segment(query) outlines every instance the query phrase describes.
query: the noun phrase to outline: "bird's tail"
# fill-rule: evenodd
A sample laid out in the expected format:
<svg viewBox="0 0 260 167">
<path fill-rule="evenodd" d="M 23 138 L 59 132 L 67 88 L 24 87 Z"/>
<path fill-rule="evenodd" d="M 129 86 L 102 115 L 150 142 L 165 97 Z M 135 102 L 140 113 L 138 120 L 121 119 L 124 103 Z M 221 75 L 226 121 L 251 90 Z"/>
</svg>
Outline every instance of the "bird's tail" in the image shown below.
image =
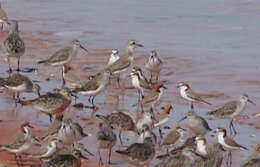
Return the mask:
<svg viewBox="0 0 260 167">
<path fill-rule="evenodd" d="M 212 104 L 204 100 L 201 101 L 209 105 L 213 105 Z"/>
<path fill-rule="evenodd" d="M 217 111 L 216 110 L 212 111 L 206 112 L 206 115 L 215 115 L 213 114 Z"/>
<path fill-rule="evenodd" d="M 18 103 L 22 105 L 29 105 L 30 103 L 30 101 L 18 100 Z"/>
<path fill-rule="evenodd" d="M 46 60 L 41 60 L 43 61 L 39 61 L 36 63 L 41 64 L 46 63 L 48 61 Z"/>
<path fill-rule="evenodd" d="M 96 117 L 102 120 L 107 121 L 107 118 L 106 117 L 102 115 L 96 114 Z"/>
<path fill-rule="evenodd" d="M 127 151 L 121 150 L 116 150 L 115 152 L 119 153 L 120 154 L 127 155 L 129 153 Z"/>
</svg>

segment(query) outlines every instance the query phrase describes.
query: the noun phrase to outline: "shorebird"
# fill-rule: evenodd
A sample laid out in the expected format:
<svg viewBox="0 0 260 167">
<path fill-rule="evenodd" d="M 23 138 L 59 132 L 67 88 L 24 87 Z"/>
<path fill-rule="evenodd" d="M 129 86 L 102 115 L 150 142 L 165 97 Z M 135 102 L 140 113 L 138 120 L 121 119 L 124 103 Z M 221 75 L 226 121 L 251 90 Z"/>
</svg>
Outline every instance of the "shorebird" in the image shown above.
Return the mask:
<svg viewBox="0 0 260 167">
<path fill-rule="evenodd" d="M 163 63 L 159 57 L 156 51 L 154 50 L 150 52 L 152 53 L 151 54 L 148 61 L 145 65 L 145 66 L 150 72 L 151 78 L 150 76 L 150 81 L 152 81 L 153 75 L 154 72 L 156 75 L 156 80 L 157 82 L 159 78 L 159 74 L 162 68 L 163 64 Z"/>
<path fill-rule="evenodd" d="M 183 148 L 174 152 L 175 153 L 168 154 L 168 156 L 164 157 L 160 163 L 155 166 L 157 167 L 184 167 L 189 166 L 189 167 L 193 166 L 195 162 L 204 159 L 199 155 L 190 147 L 183 147 Z"/>
<path fill-rule="evenodd" d="M 63 71 L 63 76 L 65 83 L 69 89 L 70 88 L 72 90 L 77 89 L 75 88 L 80 88 L 82 87 L 84 83 L 75 73 L 75 72 L 72 71 L 72 67 L 69 66 L 69 64 L 66 64 L 62 67 L 64 68 Z"/>
<path fill-rule="evenodd" d="M 230 130 L 230 134 L 232 135 L 232 131 L 234 131 L 234 134 L 238 134 L 237 133 L 234 127 L 233 123 L 233 119 L 242 112 L 243 112 L 246 106 L 247 102 L 249 102 L 255 105 L 253 101 L 250 100 L 247 94 L 242 94 L 244 95 L 241 95 L 239 100 L 237 101 L 231 101 L 227 103 L 220 108 L 213 111 L 206 113 L 209 115 L 219 118 L 227 118 L 231 119 L 229 126 Z"/>
<path fill-rule="evenodd" d="M 51 159 L 50 160 L 38 165 L 33 165 L 30 167 L 81 167 L 82 161 L 82 159 L 88 160 L 88 158 L 83 156 L 80 151 L 75 149 L 75 150 L 72 151 L 72 153 L 66 154 L 60 154 L 55 156 Z"/>
<path fill-rule="evenodd" d="M 77 122 L 73 122 L 73 120 L 69 118 L 68 119 L 64 119 L 62 122 L 61 127 L 58 132 L 57 137 L 62 143 L 66 145 L 70 145 L 77 141 L 78 141 L 88 136 L 91 136 L 91 134 L 85 134 L 82 127 Z"/>
<path fill-rule="evenodd" d="M 112 49 L 111 52 L 107 65 L 108 66 L 112 65 L 113 63 L 117 61 L 120 57 L 119 52 L 117 49 Z"/>
<path fill-rule="evenodd" d="M 102 72 L 89 81 L 83 84 L 84 85 L 80 88 L 76 88 L 73 92 L 83 95 L 90 96 L 89 98 L 89 102 L 94 106 L 94 100 L 95 96 L 102 92 L 106 87 L 109 84 L 111 73 L 109 70 L 106 70 Z M 92 96 L 92 101 L 91 99 Z"/>
<path fill-rule="evenodd" d="M 151 138 L 149 137 L 144 139 L 144 143 L 135 143 L 129 146 L 127 149 L 123 150 L 116 150 L 116 152 L 120 154 L 127 162 L 135 166 L 145 166 L 149 167 L 149 165 L 153 159 L 155 154 L 155 151 L 153 142 Z"/>
<path fill-rule="evenodd" d="M 218 143 L 222 145 L 223 146 L 225 150 L 229 151 L 227 161 L 227 166 L 230 166 L 231 167 L 232 163 L 232 151 L 237 150 L 248 150 L 247 148 L 241 145 L 240 145 L 234 140 L 228 136 L 227 135 L 226 129 L 224 128 L 219 127 L 216 131 L 217 131 L 218 135 Z"/>
<path fill-rule="evenodd" d="M 130 81 L 132 81 L 132 85 L 138 90 L 139 97 L 138 101 L 140 101 L 140 95 L 143 99 L 144 95 L 144 91 L 148 91 L 152 90 L 152 85 L 146 78 L 143 74 L 141 68 L 137 66 L 135 66 L 135 68 L 134 66 L 130 75 L 132 80 Z"/>
<path fill-rule="evenodd" d="M 220 167 L 222 165 L 223 155 L 224 151 L 221 145 L 217 143 L 217 144 L 214 145 L 206 157 L 195 162 L 196 163 L 192 166 L 195 167 Z M 251 165 L 250 167 L 252 167 Z"/>
<path fill-rule="evenodd" d="M 210 131 L 212 130 L 209 126 L 207 121 L 205 119 L 194 112 L 193 108 L 192 110 L 191 110 L 186 114 L 188 115 L 184 117 L 180 120 L 178 121 L 181 122 L 183 120 L 188 119 L 188 125 L 192 132 L 196 135 L 204 135 Z"/>
<path fill-rule="evenodd" d="M 172 146 L 172 145 L 176 145 L 176 142 L 181 140 L 183 138 L 184 134 L 185 131 L 187 131 L 178 125 L 176 125 L 173 129 L 163 140 L 161 146 L 165 147 L 167 148 L 167 152 L 168 152 L 168 148 Z"/>
<path fill-rule="evenodd" d="M 7 78 L 0 78 L 0 86 L 2 86 L 11 91 L 15 93 L 14 94 L 13 96 L 14 100 L 19 100 L 19 94 L 23 92 L 28 92 L 28 93 L 32 92 L 37 93 L 40 97 L 40 87 L 39 85 L 32 82 L 27 76 L 17 73 L 12 75 Z"/>
<path fill-rule="evenodd" d="M 149 111 L 144 111 L 140 117 L 141 118 L 137 119 L 136 124 L 137 131 L 140 133 L 142 130 L 143 125 L 145 125 L 145 124 L 149 126 L 151 128 L 153 125 L 155 120 L 153 112 L 153 109 L 152 111 L 151 107 Z"/>
<path fill-rule="evenodd" d="M 167 88 L 160 82 L 154 85 L 154 89 L 146 96 L 144 96 L 144 97 L 141 101 L 136 104 L 132 105 L 134 106 L 138 106 L 136 105 L 141 104 L 142 110 L 143 112 L 143 106 L 152 106 L 152 110 L 154 110 L 155 106 L 159 100 L 160 100 L 163 93 L 163 90 Z"/>
<path fill-rule="evenodd" d="M 244 163 L 244 164 L 240 166 L 242 167 L 259 167 L 260 165 L 260 144 L 257 144 L 254 148 L 253 152 Z"/>
<path fill-rule="evenodd" d="M 69 45 L 55 52 L 52 56 L 45 60 L 39 61 L 38 64 L 49 64 L 53 66 L 63 66 L 63 65 L 68 63 L 77 55 L 79 47 L 80 48 L 84 50 L 84 51 L 88 52 L 87 49 L 82 46 L 79 40 L 72 40 Z M 63 86 L 64 84 L 64 78 L 62 78 L 63 80 Z M 63 70 L 62 73 L 63 75 Z"/>
<path fill-rule="evenodd" d="M 75 149 L 77 150 L 81 150 L 79 151 L 84 152 L 82 151 L 86 152 L 92 156 L 94 156 L 94 154 L 93 154 L 87 150 L 83 144 L 78 142 L 77 143 L 73 143 L 73 144 L 69 146 L 65 146 L 61 148 L 56 151 L 55 155 L 68 154 L 74 153 L 73 152 Z"/>
<path fill-rule="evenodd" d="M 30 124 L 30 123 L 26 121 L 21 124 L 20 129 L 10 140 L 7 145 L 2 145 L 0 146 L 0 150 L 5 150 L 9 152 L 14 153 L 16 162 L 18 166 L 22 165 L 21 158 L 20 154 L 28 150 L 33 144 L 37 139 L 29 134 L 29 128 L 33 128 Z"/>
<path fill-rule="evenodd" d="M 57 113 L 55 117 L 55 119 L 49 126 L 47 132 L 40 138 L 43 140 L 50 138 L 55 138 L 57 135 L 62 123 L 63 117 L 64 117 L 62 113 Z"/>
<path fill-rule="evenodd" d="M 99 162 L 99 167 L 103 166 L 103 162 L 101 156 L 100 149 L 107 149 L 109 150 L 108 155 L 108 164 L 111 164 L 111 153 L 112 149 L 116 143 L 117 138 L 115 133 L 114 133 L 111 125 L 109 121 L 107 120 L 103 120 L 102 118 L 103 122 L 101 123 L 99 123 L 99 130 L 96 135 L 96 138 L 98 142 L 98 146 Z"/>
<path fill-rule="evenodd" d="M 198 153 L 203 156 L 207 157 L 209 154 L 212 148 L 208 145 L 206 138 L 202 135 L 198 135 L 196 138 L 197 150 Z"/>
<path fill-rule="evenodd" d="M 6 24 L 10 24 L 8 22 L 8 18 L 5 11 L 2 9 L 2 6 L 0 2 L 0 19 L 1 27 L 1 31 L 3 31 L 3 25 Z"/>
<path fill-rule="evenodd" d="M 10 25 L 10 29 L 7 37 L 4 41 L 3 45 L 4 55 L 7 56 L 8 63 L 9 67 L 9 72 L 12 72 L 12 69 L 10 63 L 10 58 L 13 57 L 17 58 L 17 71 L 20 71 L 20 67 L 19 69 L 20 63 L 20 57 L 24 54 L 25 50 L 25 45 L 23 41 L 19 35 L 18 25 L 18 21 L 14 20 L 10 20 L 12 21 L 9 21 Z"/>
<path fill-rule="evenodd" d="M 109 121 L 113 129 L 115 129 L 119 130 L 119 135 L 120 143 L 123 144 L 121 136 L 122 131 L 130 131 L 137 132 L 137 129 L 134 121 L 133 120 L 133 119 L 129 113 L 122 111 L 115 111 L 105 116 L 97 114 L 96 113 L 96 117 L 100 118 L 100 119 Z"/>
<path fill-rule="evenodd" d="M 131 66 L 134 60 L 133 53 L 135 48 L 138 47 L 143 47 L 143 45 L 139 44 L 137 41 L 133 40 L 129 40 L 126 46 L 124 55 L 122 56 L 115 62 L 106 68 L 114 74 L 119 74 L 127 71 Z"/>
<path fill-rule="evenodd" d="M 144 124 L 142 128 L 142 130 L 140 134 L 139 133 L 138 142 L 140 143 L 144 143 L 144 140 L 147 138 L 151 138 L 154 145 L 158 144 L 157 143 L 157 137 L 152 131 L 148 125 Z"/>
<path fill-rule="evenodd" d="M 160 140 L 161 139 L 163 138 L 161 128 L 162 125 L 166 124 L 169 120 L 170 114 L 170 110 L 171 112 L 172 106 L 170 105 L 168 105 L 163 108 L 163 112 L 161 112 L 156 116 L 155 117 L 154 127 L 157 128 L 155 127 L 159 127 Z"/>
<path fill-rule="evenodd" d="M 210 105 L 212 104 L 202 99 L 197 93 L 192 90 L 188 84 L 184 82 L 180 82 L 177 86 L 177 88 L 180 88 L 180 93 L 183 98 L 191 102 L 191 108 L 195 108 L 193 106 L 193 102 L 201 102 L 205 103 L 209 105 Z"/>
<path fill-rule="evenodd" d="M 51 138 L 47 144 L 40 147 L 35 153 L 28 155 L 28 157 L 36 158 L 40 158 L 40 160 L 44 159 L 49 158 L 53 155 L 54 155 L 57 149 L 57 142 L 58 142 L 57 138 Z"/>
<path fill-rule="evenodd" d="M 54 114 L 63 112 L 64 110 L 68 108 L 68 107 L 71 103 L 71 93 L 69 89 L 67 88 L 61 88 L 58 93 L 52 93 L 48 92 L 48 93 L 37 98 L 32 100 L 28 100 L 24 101 L 20 100 L 19 103 L 21 103 L 23 105 L 32 106 L 34 109 L 39 110 L 39 111 L 49 115 L 50 119 L 51 122 L 52 118 L 53 113 Z"/>
</svg>

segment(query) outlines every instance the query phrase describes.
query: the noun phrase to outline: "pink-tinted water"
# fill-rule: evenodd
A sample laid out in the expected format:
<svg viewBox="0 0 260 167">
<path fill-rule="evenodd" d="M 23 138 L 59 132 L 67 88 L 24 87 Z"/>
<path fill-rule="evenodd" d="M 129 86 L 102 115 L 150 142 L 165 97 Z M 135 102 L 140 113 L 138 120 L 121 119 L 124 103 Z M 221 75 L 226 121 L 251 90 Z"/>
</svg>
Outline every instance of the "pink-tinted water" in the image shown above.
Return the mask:
<svg viewBox="0 0 260 167">
<path fill-rule="evenodd" d="M 179 81 L 187 81 L 193 89 L 205 96 L 213 105 L 209 107 L 201 104 L 195 104 L 196 109 L 200 115 L 205 116 L 205 112 L 216 108 L 228 101 L 238 99 L 239 95 L 246 92 L 257 105 L 248 105 L 244 113 L 248 117 L 242 117 L 235 123 L 239 133 L 235 138 L 237 142 L 249 148 L 249 151 L 240 151 L 233 156 L 233 166 L 239 166 L 251 152 L 254 145 L 259 142 L 259 118 L 253 117 L 255 113 L 259 112 L 260 91 L 259 66 L 260 25 L 257 21 L 260 15 L 260 1 L 254 0 L 213 0 L 209 1 L 205 0 L 188 1 L 176 0 L 167 0 L 163 1 L 147 0 L 140 1 L 134 0 L 129 1 L 115 0 L 108 1 L 102 0 L 97 1 L 79 0 L 70 1 L 66 0 L 60 1 L 51 0 L 3 0 L 2 5 L 10 19 L 16 19 L 20 21 L 20 27 L 21 35 L 26 44 L 26 52 L 21 61 L 22 67 L 35 67 L 39 69 L 38 74 L 25 74 L 36 80 L 40 81 L 43 93 L 51 90 L 60 87 L 60 69 L 48 66 L 38 66 L 36 62 L 40 60 L 45 59 L 58 49 L 74 39 L 79 39 L 89 51 L 88 55 L 82 51 L 71 63 L 75 71 L 83 80 L 101 70 L 107 62 L 111 48 L 118 48 L 122 54 L 127 40 L 136 39 L 146 47 L 136 50 L 135 59 L 135 64 L 142 67 L 149 56 L 151 50 L 156 49 L 164 63 L 164 67 L 161 73 L 161 79 L 166 81 L 167 90 L 163 96 L 161 106 L 171 103 L 174 107 L 174 111 L 168 124 L 170 127 L 186 113 L 189 107 L 188 103 L 180 97 L 175 86 Z M 5 91 L 0 95 L 0 120 L 9 120 L 0 124 L 1 134 L 0 143 L 4 144 L 23 120 L 29 120 L 37 129 L 33 131 L 37 135 L 46 130 L 49 123 L 48 117 L 37 113 L 29 107 L 14 106 L 11 94 Z M 135 114 L 136 108 L 131 107 L 137 100 L 136 92 L 130 88 L 123 92 L 110 85 L 105 93 L 97 96 L 96 101 L 100 113 L 106 114 L 116 109 L 127 109 Z M 86 109 L 82 110 L 72 108 L 66 113 L 66 117 L 72 117 L 83 125 L 85 131 L 94 135 L 82 140 L 86 147 L 96 155 L 95 135 L 97 127 L 97 119 L 90 119 L 90 111 Z M 117 154 L 112 154 L 112 160 L 115 164 L 110 166 L 129 166 Z M 219 126 L 228 127 L 228 121 L 222 120 L 208 121 L 212 128 Z M 14 161 L 10 161 L 13 157 L 7 156 L 6 152 L 1 152 L 0 161 L 7 162 L 10 166 L 14 166 Z M 0 76 L 7 76 L 7 65 L 2 55 Z M 125 133 L 123 139 L 129 138 L 125 145 L 133 143 L 137 138 L 131 133 Z M 84 166 L 97 166 L 97 155 L 89 160 Z M 0 33 L 0 40 L 3 41 L 7 34 L 7 31 Z M 87 104 L 87 97 L 80 96 L 80 101 Z M 49 81 L 44 80 L 52 74 L 56 77 Z M 209 136 L 210 144 L 215 143 L 216 139 Z M 35 97 L 34 95 L 24 95 L 27 99 Z M 154 160 L 152 166 L 159 162 Z M 108 158 L 104 152 L 104 159 Z M 90 69 L 83 69 L 90 66 Z"/>
</svg>

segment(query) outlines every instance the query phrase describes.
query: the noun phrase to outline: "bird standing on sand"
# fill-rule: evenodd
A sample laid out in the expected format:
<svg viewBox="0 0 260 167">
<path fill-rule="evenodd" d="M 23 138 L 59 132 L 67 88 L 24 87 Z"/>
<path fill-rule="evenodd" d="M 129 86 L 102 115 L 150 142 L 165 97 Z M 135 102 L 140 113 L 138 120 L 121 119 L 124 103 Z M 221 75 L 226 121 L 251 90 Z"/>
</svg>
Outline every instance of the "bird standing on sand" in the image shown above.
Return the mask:
<svg viewBox="0 0 260 167">
<path fill-rule="evenodd" d="M 260 144 L 257 144 L 254 148 L 253 152 L 244 163 L 241 167 L 259 167 L 260 165 Z"/>
<path fill-rule="evenodd" d="M 191 109 L 195 108 L 193 106 L 193 102 L 201 102 L 205 103 L 209 105 L 210 105 L 212 104 L 208 102 L 201 98 L 200 95 L 199 95 L 191 89 L 189 85 L 188 84 L 184 82 L 180 82 L 177 86 L 177 88 L 180 88 L 180 95 L 185 99 L 191 102 Z"/>
<path fill-rule="evenodd" d="M 232 135 L 232 131 L 234 131 L 235 136 L 237 133 L 234 127 L 233 123 L 233 119 L 242 112 L 243 112 L 246 106 L 247 102 L 251 103 L 255 105 L 253 101 L 250 100 L 248 95 L 246 94 L 242 94 L 244 95 L 241 95 L 239 100 L 237 101 L 231 101 L 225 104 L 221 107 L 213 111 L 207 113 L 207 115 L 210 115 L 219 118 L 227 118 L 231 119 L 229 127 L 230 129 L 230 135 Z"/>
<path fill-rule="evenodd" d="M 99 162 L 99 167 L 103 166 L 103 162 L 101 156 L 100 149 L 108 149 L 108 164 L 111 164 L 111 153 L 112 149 L 116 143 L 117 138 L 115 133 L 114 133 L 111 125 L 109 121 L 107 120 L 102 119 L 104 118 L 98 117 L 100 118 L 104 121 L 101 123 L 99 123 L 99 130 L 96 135 L 96 138 L 98 142 L 98 146 Z"/>
<path fill-rule="evenodd" d="M 218 134 L 217 136 L 218 138 L 218 143 L 222 145 L 226 151 L 227 150 L 229 152 L 228 154 L 227 163 L 226 161 L 227 166 L 232 166 L 232 151 L 237 150 L 248 150 L 247 148 L 239 144 L 234 140 L 228 136 L 227 135 L 226 129 L 221 127 L 220 127 L 216 130 Z"/>
<path fill-rule="evenodd" d="M 150 72 L 151 78 L 150 76 L 150 81 L 152 81 L 153 77 L 153 73 L 156 74 L 156 81 L 160 80 L 159 79 L 159 74 L 162 68 L 163 64 L 163 63 L 159 57 L 156 51 L 157 50 L 153 50 L 152 52 L 151 50 L 151 54 L 148 61 L 145 65 L 146 69 L 148 69 Z"/>
<path fill-rule="evenodd" d="M 50 119 L 51 122 L 52 120 L 52 115 L 57 114 L 55 113 L 60 113 L 67 109 L 71 103 L 71 93 L 69 89 L 67 88 L 61 88 L 58 93 L 52 93 L 48 92 L 48 93 L 37 98 L 32 100 L 25 100 L 27 101 L 20 100 L 19 103 L 23 105 L 30 106 L 32 106 L 34 109 L 49 115 Z"/>
<path fill-rule="evenodd" d="M 82 46 L 79 40 L 73 40 L 69 45 L 55 52 L 52 56 L 45 60 L 39 61 L 38 64 L 49 64 L 53 66 L 63 66 L 63 65 L 68 63 L 77 55 L 79 47 L 87 52 L 88 52 L 87 49 Z M 64 74 L 63 70 L 62 72 L 63 86 L 65 82 L 64 83 L 63 72 Z"/>
<path fill-rule="evenodd" d="M 9 72 L 12 72 L 12 69 L 10 63 L 10 58 L 13 57 L 17 58 L 17 71 L 20 71 L 20 57 L 24 54 L 25 50 L 25 45 L 23 41 L 19 35 L 18 25 L 18 21 L 14 20 L 10 20 L 12 21 L 9 21 L 10 25 L 10 29 L 7 37 L 4 41 L 3 46 L 4 54 L 7 58 L 9 67 Z"/>
</svg>

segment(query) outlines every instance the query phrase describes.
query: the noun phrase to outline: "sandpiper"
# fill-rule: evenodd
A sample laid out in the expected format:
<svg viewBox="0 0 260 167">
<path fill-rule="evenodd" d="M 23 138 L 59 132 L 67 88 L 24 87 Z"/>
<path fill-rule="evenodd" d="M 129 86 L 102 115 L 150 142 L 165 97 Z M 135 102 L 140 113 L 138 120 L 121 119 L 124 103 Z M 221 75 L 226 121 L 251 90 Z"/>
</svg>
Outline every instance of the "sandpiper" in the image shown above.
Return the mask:
<svg viewBox="0 0 260 167">
<path fill-rule="evenodd" d="M 155 120 L 153 112 L 153 111 L 150 107 L 150 110 L 142 112 L 142 116 L 141 114 L 140 118 L 137 119 L 136 124 L 137 131 L 140 133 L 142 130 L 143 125 L 145 125 L 145 124 L 149 126 L 151 128 L 153 125 Z"/>
<path fill-rule="evenodd" d="M 135 67 L 134 66 L 130 75 L 132 80 L 132 85 L 138 90 L 139 98 L 140 101 L 140 95 L 143 99 L 144 95 L 144 91 L 147 90 L 149 91 L 152 90 L 152 84 L 149 82 L 148 81 L 142 73 L 142 71 L 140 67 L 136 66 Z"/>
<path fill-rule="evenodd" d="M 92 156 L 94 156 L 94 154 L 93 154 L 86 149 L 84 145 L 84 144 L 77 142 L 69 146 L 65 146 L 61 148 L 56 151 L 55 155 L 65 154 L 69 154 L 73 153 L 74 150 L 77 149 L 75 150 L 80 150 L 82 152 L 86 152 Z"/>
<path fill-rule="evenodd" d="M 196 167 L 220 167 L 222 165 L 223 155 L 224 151 L 221 145 L 217 143 L 217 144 L 214 145 L 206 157 L 197 161 L 196 162 L 193 166 Z M 252 167 L 251 165 L 250 167 Z"/>
<path fill-rule="evenodd" d="M 201 155 L 206 156 L 204 157 L 208 156 L 208 155 L 210 152 L 212 148 L 208 145 L 206 138 L 202 135 L 197 135 L 199 136 L 196 136 L 197 152 Z"/>
<path fill-rule="evenodd" d="M 50 119 L 51 122 L 52 118 L 53 113 L 54 114 L 63 112 L 71 103 L 71 93 L 69 89 L 67 88 L 61 88 L 58 93 L 52 93 L 48 92 L 48 93 L 37 98 L 32 100 L 23 101 L 19 101 L 22 105 L 26 105 L 31 106 L 35 109 L 40 111 L 44 113 L 49 115 Z"/>
<path fill-rule="evenodd" d="M 106 68 L 108 69 L 114 74 L 119 74 L 127 71 L 131 66 L 134 60 L 133 53 L 135 48 L 138 47 L 143 47 L 143 45 L 139 44 L 137 41 L 133 40 L 129 40 L 126 46 L 124 55 L 122 56 L 115 62 Z M 119 80 L 118 78 L 118 82 L 119 84 Z"/>
<path fill-rule="evenodd" d="M 161 146 L 165 147 L 167 148 L 167 152 L 168 152 L 168 148 L 172 146 L 172 145 L 176 145 L 177 140 L 178 141 L 181 141 L 184 135 L 184 133 L 186 130 L 181 127 L 182 126 L 176 125 L 175 126 L 171 132 L 163 139 Z"/>
<path fill-rule="evenodd" d="M 14 20 L 10 20 L 12 21 L 9 21 L 10 25 L 10 28 L 9 33 L 7 37 L 4 41 L 3 45 L 4 55 L 8 56 L 7 57 L 9 68 L 9 72 L 12 72 L 12 69 L 10 63 L 10 58 L 13 57 L 17 58 L 18 61 L 17 62 L 18 66 L 17 71 L 20 71 L 20 67 L 19 69 L 20 63 L 20 57 L 24 54 L 25 50 L 25 45 L 23 41 L 19 35 L 18 25 L 18 21 Z"/>
<path fill-rule="evenodd" d="M 241 167 L 259 167 L 260 165 L 260 144 L 257 144 L 254 148 L 253 152 L 244 163 Z"/>
<path fill-rule="evenodd" d="M 202 117 L 197 114 L 192 108 L 187 114 L 188 115 L 184 117 L 180 120 L 178 121 L 180 122 L 185 119 L 188 119 L 188 125 L 192 132 L 196 135 L 204 135 L 210 131 L 212 130 L 209 126 L 207 121 Z"/>
<path fill-rule="evenodd" d="M 149 70 L 151 75 L 150 80 L 151 81 L 152 81 L 153 75 L 154 72 L 156 75 L 156 80 L 157 82 L 159 78 L 159 74 L 162 68 L 163 64 L 163 63 L 159 57 L 156 51 L 157 50 L 153 50 L 152 52 L 151 50 L 151 54 L 148 61 L 145 65 L 145 67 Z"/>
<path fill-rule="evenodd" d="M 40 138 L 43 140 L 50 138 L 54 138 L 56 137 L 61 126 L 63 117 L 64 117 L 63 114 L 64 113 L 57 113 L 55 117 L 55 120 L 50 124 L 46 133 L 47 134 L 45 134 Z"/>
<path fill-rule="evenodd" d="M 46 60 L 39 61 L 38 64 L 49 64 L 53 66 L 63 66 L 65 64 L 69 63 L 77 54 L 79 48 L 80 48 L 88 52 L 87 49 L 82 46 L 79 40 L 72 40 L 69 45 L 57 51 L 50 57 Z M 64 78 L 62 78 L 63 80 L 63 86 L 64 84 Z M 62 73 L 63 75 L 63 70 Z"/>
<path fill-rule="evenodd" d="M 0 19 L 1 27 L 1 31 L 3 31 L 3 25 L 6 24 L 10 24 L 8 22 L 8 18 L 5 11 L 2 9 L 2 6 L 0 2 Z"/>
<path fill-rule="evenodd" d="M 5 150 L 7 151 L 15 154 L 15 159 L 17 163 L 18 166 L 22 165 L 21 162 L 21 158 L 20 154 L 23 152 L 24 152 L 30 148 L 33 144 L 35 141 L 35 137 L 31 136 L 29 133 L 29 128 L 33 128 L 30 124 L 30 123 L 26 121 L 21 124 L 20 129 L 11 139 L 8 143 L 8 144 L 0 146 L 0 150 Z"/>
<path fill-rule="evenodd" d="M 73 121 L 72 119 L 68 118 L 63 120 L 62 123 L 61 127 L 58 132 L 57 137 L 62 143 L 66 145 L 70 145 L 77 141 L 78 141 L 84 138 L 84 137 L 91 136 L 91 134 L 85 134 L 82 127 L 78 123 Z"/>
<path fill-rule="evenodd" d="M 172 106 L 170 105 L 168 105 L 163 108 L 163 112 L 161 112 L 156 116 L 155 117 L 154 127 L 159 127 L 160 140 L 161 139 L 163 138 L 161 128 L 162 125 L 166 124 L 169 120 L 170 114 L 170 110 L 171 112 Z"/>
<path fill-rule="evenodd" d="M 177 86 L 177 88 L 180 88 L 180 93 L 183 98 L 191 102 L 191 108 L 193 108 L 193 102 L 201 102 L 205 103 L 209 105 L 210 105 L 212 104 L 202 99 L 197 93 L 192 90 L 188 84 L 184 82 L 180 82 Z"/>
<path fill-rule="evenodd" d="M 55 138 L 51 138 L 47 144 L 42 146 L 34 153 L 29 155 L 28 157 L 37 158 L 44 159 L 49 158 L 53 155 L 54 155 L 57 149 L 57 144 L 58 140 Z"/>
<path fill-rule="evenodd" d="M 70 66 L 68 65 L 70 64 L 66 64 L 62 67 L 64 68 L 63 71 L 63 76 L 66 86 L 72 90 L 77 89 L 75 88 L 79 88 L 83 86 L 83 81 L 75 74 L 76 73 L 72 71 L 72 67 Z"/>
<path fill-rule="evenodd" d="M 240 145 L 234 140 L 228 136 L 227 135 L 226 129 L 221 127 L 220 127 L 216 130 L 218 134 L 218 143 L 222 145 L 228 152 L 229 150 L 227 161 L 227 167 L 228 165 L 231 166 L 232 164 L 232 151 L 235 150 L 249 150 L 245 147 Z"/>
<path fill-rule="evenodd" d="M 109 84 L 111 73 L 109 70 L 104 70 L 106 71 L 100 72 L 102 73 L 97 76 L 96 76 L 92 79 L 86 83 L 80 88 L 76 88 L 73 92 L 84 95 L 89 96 L 90 96 L 89 101 L 94 107 L 94 100 L 95 96 L 102 92 L 106 87 Z M 92 96 L 92 101 L 91 99 Z"/>
<path fill-rule="evenodd" d="M 154 145 L 152 139 L 149 137 L 144 139 L 144 143 L 135 143 L 131 145 L 125 150 L 116 150 L 116 152 L 120 154 L 127 162 L 135 166 L 145 166 L 149 167 L 149 165 L 154 157 L 155 153 Z"/>
<path fill-rule="evenodd" d="M 30 167 L 81 167 L 82 159 L 84 159 L 88 160 L 88 158 L 84 157 L 81 153 L 80 151 L 75 149 L 75 150 L 72 151 L 72 153 L 66 154 L 60 154 L 55 156 L 51 159 L 50 160 L 38 165 L 33 165 Z"/>
<path fill-rule="evenodd" d="M 103 162 L 101 156 L 100 149 L 107 149 L 109 150 L 108 155 L 108 164 L 111 164 L 111 153 L 112 149 L 116 143 L 117 138 L 115 133 L 114 133 L 111 125 L 109 121 L 104 119 L 102 123 L 99 123 L 99 128 L 101 129 L 97 132 L 96 137 L 96 138 L 98 142 L 98 146 L 99 162 L 99 167 L 103 166 Z"/>
<path fill-rule="evenodd" d="M 149 137 L 151 138 L 154 145 L 158 144 L 157 143 L 157 137 L 152 131 L 148 125 L 144 124 L 142 128 L 142 132 L 139 134 L 138 141 L 140 143 L 144 143 L 145 138 L 149 138 Z"/>
<path fill-rule="evenodd" d="M 164 157 L 160 163 L 155 166 L 157 167 L 180 167 L 189 166 L 193 166 L 195 162 L 202 159 L 202 157 L 195 152 L 191 147 L 183 147 L 182 149 L 177 151 L 173 154 L 169 154 L 168 156 Z"/>
<path fill-rule="evenodd" d="M 108 116 L 104 116 L 96 114 L 96 117 L 103 119 L 101 120 L 106 120 L 110 122 L 110 123 L 114 130 L 115 129 L 119 130 L 119 135 L 120 143 L 123 144 L 121 136 L 122 131 L 130 131 L 137 132 L 136 126 L 134 121 L 133 120 L 133 119 L 129 113 L 122 111 L 113 111 L 112 113 L 107 115 Z"/>
<path fill-rule="evenodd" d="M 154 88 L 147 96 L 143 96 L 145 97 L 138 103 L 133 105 L 134 106 L 138 106 L 136 105 L 141 104 L 142 110 L 143 112 L 143 106 L 152 106 L 153 111 L 155 107 L 155 104 L 160 100 L 163 93 L 163 90 L 167 88 L 163 85 L 164 84 L 160 82 L 154 85 Z"/>
<path fill-rule="evenodd" d="M 27 76 L 17 73 L 16 73 L 7 78 L 0 78 L 0 85 L 4 87 L 13 92 L 14 92 L 14 96 L 13 97 L 15 101 L 19 99 L 19 94 L 23 92 L 28 92 L 28 93 L 32 92 L 37 93 L 40 97 L 40 87 L 39 85 L 32 82 Z M 16 99 L 15 95 L 16 93 L 17 98 L 18 99 Z"/>
<path fill-rule="evenodd" d="M 117 49 L 112 49 L 111 52 L 107 65 L 108 66 L 112 65 L 113 63 L 117 61 L 120 57 L 119 52 Z"/>
<path fill-rule="evenodd" d="M 231 101 L 227 103 L 220 108 L 215 110 L 215 111 L 208 112 L 207 114 L 219 118 L 227 118 L 231 119 L 229 127 L 230 129 L 230 133 L 232 136 L 232 132 L 233 130 L 235 135 L 237 133 L 233 125 L 233 119 L 242 112 L 243 112 L 246 106 L 247 102 L 254 104 L 254 102 L 250 100 L 247 94 L 242 94 L 244 95 L 241 95 L 239 100 L 237 101 Z"/>
</svg>

